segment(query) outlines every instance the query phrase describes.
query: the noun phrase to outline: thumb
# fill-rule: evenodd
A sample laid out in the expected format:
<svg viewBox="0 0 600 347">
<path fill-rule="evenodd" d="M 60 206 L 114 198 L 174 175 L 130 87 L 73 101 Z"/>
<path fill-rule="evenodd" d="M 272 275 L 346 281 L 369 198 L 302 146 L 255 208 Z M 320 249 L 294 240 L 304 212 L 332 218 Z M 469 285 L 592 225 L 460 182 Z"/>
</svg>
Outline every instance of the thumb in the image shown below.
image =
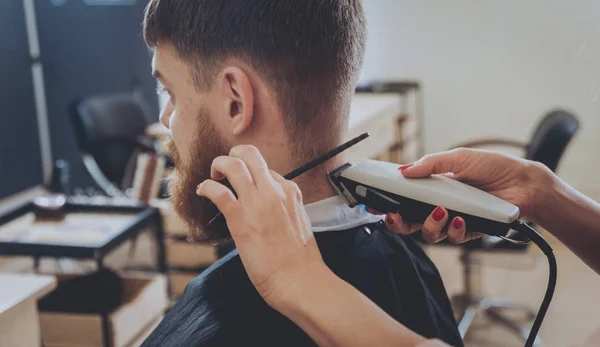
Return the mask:
<svg viewBox="0 0 600 347">
<path fill-rule="evenodd" d="M 464 168 L 464 163 L 468 161 L 469 154 L 467 149 L 454 149 L 456 150 L 447 151 L 434 154 L 428 155 L 411 165 L 404 165 L 400 170 L 405 177 L 410 178 L 414 178 L 427 177 L 433 174 L 440 174 L 453 173 L 458 175 Z"/>
</svg>

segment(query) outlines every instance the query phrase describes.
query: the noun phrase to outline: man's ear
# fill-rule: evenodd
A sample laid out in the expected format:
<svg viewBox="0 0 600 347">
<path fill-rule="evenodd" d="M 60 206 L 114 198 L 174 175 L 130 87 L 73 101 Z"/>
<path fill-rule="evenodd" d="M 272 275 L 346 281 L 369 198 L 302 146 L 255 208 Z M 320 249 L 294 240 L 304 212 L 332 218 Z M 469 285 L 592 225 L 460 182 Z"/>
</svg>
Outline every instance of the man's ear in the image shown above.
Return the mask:
<svg viewBox="0 0 600 347">
<path fill-rule="evenodd" d="M 233 135 L 239 135 L 245 131 L 250 125 L 253 119 L 254 101 L 254 97 L 251 83 L 247 74 L 239 67 L 230 66 L 225 68 L 220 75 L 221 77 L 221 91 L 224 98 L 224 105 L 225 111 L 230 119 L 231 129 Z"/>
</svg>

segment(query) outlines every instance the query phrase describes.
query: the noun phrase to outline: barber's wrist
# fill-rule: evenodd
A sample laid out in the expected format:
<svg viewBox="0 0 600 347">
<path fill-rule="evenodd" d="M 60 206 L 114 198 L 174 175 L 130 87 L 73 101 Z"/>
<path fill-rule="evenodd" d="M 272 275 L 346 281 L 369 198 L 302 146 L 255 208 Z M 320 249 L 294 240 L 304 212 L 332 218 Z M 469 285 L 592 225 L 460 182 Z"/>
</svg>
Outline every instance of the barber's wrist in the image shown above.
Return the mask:
<svg viewBox="0 0 600 347">
<path fill-rule="evenodd" d="M 527 213 L 527 217 L 532 221 L 538 224 L 543 224 L 544 218 L 557 200 L 562 186 L 560 180 L 549 168 L 542 164 L 537 162 L 530 162 L 528 169 L 530 173 L 530 187 L 531 205 Z"/>
<path fill-rule="evenodd" d="M 284 315 L 290 317 L 290 315 L 298 314 L 305 308 L 307 304 L 313 304 L 312 298 L 308 294 L 318 292 L 327 287 L 330 282 L 338 277 L 322 262 L 315 262 L 311 264 L 307 264 L 297 271 L 286 276 L 277 286 L 269 296 L 264 298 L 267 304 Z"/>
</svg>

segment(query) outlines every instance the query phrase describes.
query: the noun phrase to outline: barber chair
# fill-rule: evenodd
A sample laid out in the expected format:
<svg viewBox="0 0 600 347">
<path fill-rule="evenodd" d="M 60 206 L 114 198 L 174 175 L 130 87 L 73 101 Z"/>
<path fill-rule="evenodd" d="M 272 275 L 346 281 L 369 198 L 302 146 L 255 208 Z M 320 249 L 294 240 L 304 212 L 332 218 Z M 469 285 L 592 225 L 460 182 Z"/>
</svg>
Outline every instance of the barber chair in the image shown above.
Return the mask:
<svg viewBox="0 0 600 347">
<path fill-rule="evenodd" d="M 145 131 L 149 124 L 147 115 L 150 108 L 141 100 L 132 93 L 117 93 L 94 96 L 74 101 L 71 106 L 70 113 L 79 147 L 82 153 L 83 164 L 97 186 L 109 197 L 131 197 L 127 190 L 132 187 L 138 155 L 144 153 L 158 153 L 158 149 L 153 139 L 145 135 Z M 136 235 L 129 247 L 128 263 L 132 263 L 137 243 Z M 159 195 L 163 197 L 167 194 L 166 183 L 162 183 Z"/>
<path fill-rule="evenodd" d="M 478 312 L 484 312 L 486 315 L 526 340 L 530 331 L 530 326 L 523 326 L 507 317 L 502 311 L 509 310 L 523 310 L 531 321 L 535 318 L 536 313 L 527 308 L 515 303 L 501 299 L 484 297 L 481 291 L 480 265 L 485 265 L 475 254 L 477 250 L 484 250 L 494 252 L 501 252 L 524 253 L 528 245 L 517 245 L 509 243 L 499 238 L 485 235 L 481 239 L 467 243 L 462 249 L 460 260 L 463 267 L 463 280 L 464 292 L 452 299 L 456 312 L 462 312 L 458 327 L 460 334 L 464 338 Z M 556 170 L 563 153 L 579 128 L 579 122 L 573 115 L 564 110 L 553 110 L 540 121 L 528 144 L 508 139 L 485 139 L 467 142 L 456 147 L 478 148 L 492 146 L 512 147 L 522 150 L 524 154 L 524 158 L 542 163 L 554 172 Z M 537 338 L 535 346 L 541 346 L 542 342 Z M 528 223 L 533 227 L 532 223 Z"/>
<path fill-rule="evenodd" d="M 153 140 L 145 135 L 145 130 L 149 123 L 146 116 L 148 108 L 144 103 L 132 94 L 109 94 L 95 96 L 75 101 L 71 106 L 71 118 L 74 126 L 79 147 L 82 153 L 82 158 L 84 165 L 98 187 L 108 196 L 126 196 L 126 190 L 132 186 L 137 156 L 141 153 L 157 153 Z"/>
</svg>

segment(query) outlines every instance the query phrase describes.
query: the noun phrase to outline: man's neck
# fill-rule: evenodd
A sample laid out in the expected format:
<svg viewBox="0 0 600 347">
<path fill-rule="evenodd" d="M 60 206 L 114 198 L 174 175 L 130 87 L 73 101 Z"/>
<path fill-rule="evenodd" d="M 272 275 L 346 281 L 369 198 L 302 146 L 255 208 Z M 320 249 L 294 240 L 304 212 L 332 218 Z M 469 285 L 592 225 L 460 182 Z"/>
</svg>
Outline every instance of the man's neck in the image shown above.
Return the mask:
<svg viewBox="0 0 600 347">
<path fill-rule="evenodd" d="M 303 196 L 303 203 L 306 204 L 312 203 L 335 196 L 337 193 L 328 180 L 327 173 L 342 165 L 346 162 L 344 156 L 341 155 L 334 158 L 314 169 L 293 180 L 299 187 Z"/>
<path fill-rule="evenodd" d="M 302 193 L 303 201 L 304 205 L 312 203 L 335 196 L 337 193 L 326 178 L 325 174 L 321 180 L 312 180 L 299 178 L 294 180 L 298 185 Z"/>
<path fill-rule="evenodd" d="M 326 173 L 332 171 L 347 162 L 345 153 L 341 153 L 333 158 L 311 170 L 302 174 L 293 180 L 299 187 L 302 192 L 304 204 L 316 202 L 337 195 L 337 193 L 330 183 Z M 267 163 L 268 167 L 282 175 L 284 175 L 298 168 L 303 163 L 299 164 L 297 160 L 293 160 L 293 154 L 284 155 L 284 153 L 294 153 L 288 146 L 288 141 L 285 137 L 277 138 L 271 135 L 268 142 L 257 143 L 256 141 L 249 142 L 254 144 L 260 151 Z"/>
</svg>

